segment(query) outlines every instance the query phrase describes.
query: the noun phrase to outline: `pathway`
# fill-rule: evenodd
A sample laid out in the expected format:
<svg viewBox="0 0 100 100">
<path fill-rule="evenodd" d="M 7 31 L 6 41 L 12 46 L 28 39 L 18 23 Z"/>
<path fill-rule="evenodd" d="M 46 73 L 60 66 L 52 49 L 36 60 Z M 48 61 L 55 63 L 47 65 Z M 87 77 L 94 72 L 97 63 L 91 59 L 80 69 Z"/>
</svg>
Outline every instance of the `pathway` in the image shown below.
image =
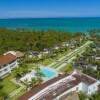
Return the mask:
<svg viewBox="0 0 100 100">
<path fill-rule="evenodd" d="M 58 70 L 64 67 L 65 65 L 64 63 L 67 59 L 70 63 L 71 58 L 74 59 L 76 58 L 72 58 L 77 55 L 75 54 L 78 54 L 84 50 L 91 42 L 89 40 L 87 43 L 76 49 L 72 52 L 69 53 L 56 61 L 47 66 L 48 67 L 52 67 L 53 69 L 53 67 L 57 69 Z"/>
<path fill-rule="evenodd" d="M 76 58 L 75 56 L 71 58 L 67 61 L 55 69 L 58 71 L 64 67 Z"/>
<path fill-rule="evenodd" d="M 20 85 L 20 88 L 17 89 L 9 94 L 10 97 L 12 97 L 18 94 L 21 90 L 25 88 L 25 86 L 15 80 L 15 78 L 11 79 L 12 82 L 18 85 Z"/>
</svg>

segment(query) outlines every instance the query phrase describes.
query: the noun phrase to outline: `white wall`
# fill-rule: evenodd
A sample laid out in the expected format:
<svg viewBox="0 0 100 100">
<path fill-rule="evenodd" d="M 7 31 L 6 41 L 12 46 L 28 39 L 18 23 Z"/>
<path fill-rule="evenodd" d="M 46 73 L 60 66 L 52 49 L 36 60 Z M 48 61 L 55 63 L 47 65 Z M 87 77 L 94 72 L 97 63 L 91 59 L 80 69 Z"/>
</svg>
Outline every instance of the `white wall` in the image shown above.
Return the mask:
<svg viewBox="0 0 100 100">
<path fill-rule="evenodd" d="M 97 81 L 97 82 L 93 84 L 88 87 L 88 95 L 90 95 L 94 93 L 94 92 L 98 90 L 98 86 L 100 83 L 100 81 Z"/>
<path fill-rule="evenodd" d="M 79 84 L 79 91 L 86 92 L 88 92 L 88 86 L 82 82 L 80 83 Z"/>
<path fill-rule="evenodd" d="M 9 64 L 1 69 L 0 70 L 0 77 L 5 77 L 3 76 L 9 73 L 11 73 L 11 70 L 16 67 L 17 67 L 17 60 L 13 62 L 14 63 Z"/>
</svg>

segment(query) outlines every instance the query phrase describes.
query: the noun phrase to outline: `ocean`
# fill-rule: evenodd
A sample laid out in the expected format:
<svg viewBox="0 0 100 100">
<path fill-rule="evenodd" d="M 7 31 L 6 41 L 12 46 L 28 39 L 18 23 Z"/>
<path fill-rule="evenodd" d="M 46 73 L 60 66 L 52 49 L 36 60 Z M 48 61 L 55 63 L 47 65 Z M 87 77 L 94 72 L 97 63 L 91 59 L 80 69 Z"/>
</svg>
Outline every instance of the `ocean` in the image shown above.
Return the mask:
<svg viewBox="0 0 100 100">
<path fill-rule="evenodd" d="M 72 33 L 77 32 L 86 32 L 91 29 L 100 29 L 100 18 L 23 18 L 19 19 L 0 19 L 0 27 L 5 28 L 11 29 L 22 28 L 26 28 L 30 30 L 49 30 L 47 29 L 58 30 L 56 31 L 60 30 L 72 32 Z"/>
</svg>

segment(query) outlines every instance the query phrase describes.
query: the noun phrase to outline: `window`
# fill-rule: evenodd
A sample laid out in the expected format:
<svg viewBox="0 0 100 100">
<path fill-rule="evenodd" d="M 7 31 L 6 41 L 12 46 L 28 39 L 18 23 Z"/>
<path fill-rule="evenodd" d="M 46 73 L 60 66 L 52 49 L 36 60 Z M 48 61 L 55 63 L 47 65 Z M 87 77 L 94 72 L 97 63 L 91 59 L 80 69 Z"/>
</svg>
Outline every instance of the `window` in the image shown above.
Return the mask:
<svg viewBox="0 0 100 100">
<path fill-rule="evenodd" d="M 53 93 L 53 97 L 54 96 L 57 94 L 55 90 Z"/>
<path fill-rule="evenodd" d="M 77 86 L 76 91 L 78 91 L 78 87 Z"/>
</svg>

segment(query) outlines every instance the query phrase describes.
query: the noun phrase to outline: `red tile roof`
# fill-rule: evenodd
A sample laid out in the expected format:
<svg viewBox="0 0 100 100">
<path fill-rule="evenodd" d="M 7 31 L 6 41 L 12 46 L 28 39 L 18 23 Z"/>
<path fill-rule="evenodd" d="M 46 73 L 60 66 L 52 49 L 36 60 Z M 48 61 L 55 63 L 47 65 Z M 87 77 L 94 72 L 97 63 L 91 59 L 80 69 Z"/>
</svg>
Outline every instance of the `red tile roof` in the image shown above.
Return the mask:
<svg viewBox="0 0 100 100">
<path fill-rule="evenodd" d="M 10 53 L 2 56 L 0 56 L 0 66 L 2 66 L 11 62 L 14 60 L 16 60 L 16 56 L 15 56 Z"/>
<path fill-rule="evenodd" d="M 61 84 L 56 87 L 55 86 L 55 90 L 54 88 L 48 91 L 37 99 L 35 100 L 52 100 L 56 98 L 56 97 L 60 95 L 64 92 L 79 84 L 81 82 L 83 82 L 91 85 L 92 84 L 96 82 L 97 81 L 93 79 L 84 75 L 81 76 L 77 74 L 73 74 L 75 75 L 71 75 L 76 78 L 76 80 L 72 80 L 72 81 L 65 83 L 67 82 L 63 83 L 59 83 Z M 63 78 L 68 77 L 66 76 L 70 76 L 68 74 L 64 74 L 64 75 L 59 76 L 52 79 L 42 84 L 40 84 L 40 85 L 35 87 L 23 95 L 16 100 L 28 100 L 28 99 L 36 94 L 45 88 L 54 83 L 62 79 Z M 53 93 L 56 93 L 56 95 L 53 95 Z"/>
<path fill-rule="evenodd" d="M 62 79 L 63 78 L 67 77 L 68 76 L 70 75 L 68 74 L 63 74 L 65 75 L 61 75 L 50 80 L 44 83 L 37 86 L 33 88 L 29 91 L 17 99 L 18 100 L 27 100 L 31 97 L 36 94 L 40 91 L 47 87 L 48 86 Z"/>
</svg>

